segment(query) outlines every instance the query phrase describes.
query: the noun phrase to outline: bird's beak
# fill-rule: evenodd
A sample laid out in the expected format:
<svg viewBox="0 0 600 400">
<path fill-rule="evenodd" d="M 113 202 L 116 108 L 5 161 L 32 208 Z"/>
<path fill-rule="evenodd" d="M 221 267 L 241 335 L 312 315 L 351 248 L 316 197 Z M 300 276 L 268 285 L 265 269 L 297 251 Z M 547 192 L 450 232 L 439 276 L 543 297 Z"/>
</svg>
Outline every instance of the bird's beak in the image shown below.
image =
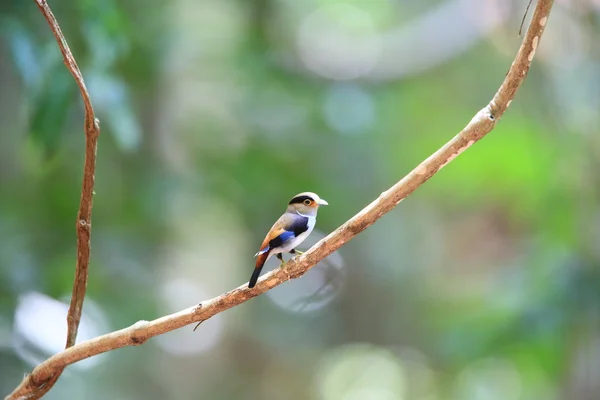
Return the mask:
<svg viewBox="0 0 600 400">
<path fill-rule="evenodd" d="M 327 201 L 323 199 L 320 199 L 318 203 L 319 205 L 320 206 L 329 205 Z"/>
</svg>

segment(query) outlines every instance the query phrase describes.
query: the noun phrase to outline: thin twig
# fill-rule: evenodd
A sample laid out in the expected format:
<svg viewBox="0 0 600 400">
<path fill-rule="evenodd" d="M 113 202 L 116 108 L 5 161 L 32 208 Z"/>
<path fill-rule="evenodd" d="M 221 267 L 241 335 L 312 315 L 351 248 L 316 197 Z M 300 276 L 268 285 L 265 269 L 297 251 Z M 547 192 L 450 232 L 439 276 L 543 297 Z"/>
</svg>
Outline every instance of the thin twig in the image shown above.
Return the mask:
<svg viewBox="0 0 600 400">
<path fill-rule="evenodd" d="M 529 1 L 522 19 L 519 30 L 518 34 L 520 37 L 522 33 L 522 29 L 527 15 L 530 7 L 533 0 L 529 0 Z"/>
<path fill-rule="evenodd" d="M 305 272 L 374 223 L 451 161 L 493 129 L 508 107 L 527 74 L 547 21 L 553 2 L 552 0 L 539 0 L 528 30 L 508 73 L 498 91 L 490 103 L 475 115 L 465 128 L 446 144 L 418 166 L 405 177 L 357 214 L 302 255 L 289 261 L 286 265 L 286 272 L 279 268 L 265 275 L 252 290 L 246 284 L 196 306 L 150 321 L 141 321 L 127 328 L 113 332 L 82 342 L 51 357 L 39 365 L 23 381 L 7 399 L 15 399 L 30 393 L 68 365 L 99 354 L 123 347 L 140 345 L 152 337 L 166 333 L 190 324 L 204 321 L 215 315 L 247 301 L 279 285 L 288 280 L 302 276 Z"/>
<path fill-rule="evenodd" d="M 67 316 L 67 328 L 66 348 L 75 345 L 82 312 L 82 308 L 86 292 L 90 254 L 91 220 L 93 201 L 93 191 L 94 187 L 97 141 L 100 131 L 99 122 L 95 117 L 93 106 L 82 75 L 58 23 L 49 6 L 45 0 L 35 0 L 38 7 L 43 14 L 51 29 L 61 51 L 65 65 L 73 77 L 80 91 L 84 106 L 85 112 L 84 128 L 85 134 L 85 156 L 82 188 L 76 225 L 77 241 L 77 256 L 74 281 L 71 300 Z M 41 381 L 37 380 L 35 376 L 26 377 L 31 383 L 31 390 L 26 394 L 28 399 L 36 399 L 41 397 L 50 390 L 62 373 L 63 367 L 55 370 L 52 375 Z"/>
<path fill-rule="evenodd" d="M 84 126 L 86 138 L 84 169 L 81 197 L 76 226 L 77 236 L 77 256 L 76 273 L 72 298 L 68 315 L 68 332 L 66 346 L 70 347 L 75 343 L 81 315 L 83 301 L 86 290 L 89 260 L 90 255 L 91 219 L 93 200 L 93 193 L 95 178 L 95 171 L 97 140 L 100 132 L 99 122 L 95 117 L 93 106 L 82 75 L 57 21 L 54 16 L 49 6 L 45 0 L 36 0 L 36 3 L 48 22 L 59 46 L 66 66 L 78 85 L 85 108 L 85 119 Z"/>
</svg>

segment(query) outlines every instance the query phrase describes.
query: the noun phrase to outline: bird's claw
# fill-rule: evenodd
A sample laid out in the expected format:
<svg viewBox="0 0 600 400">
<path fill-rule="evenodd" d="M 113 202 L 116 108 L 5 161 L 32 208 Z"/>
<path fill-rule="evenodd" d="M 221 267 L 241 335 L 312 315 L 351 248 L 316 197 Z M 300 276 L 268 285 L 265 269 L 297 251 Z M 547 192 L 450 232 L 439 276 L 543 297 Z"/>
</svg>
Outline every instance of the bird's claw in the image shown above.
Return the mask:
<svg viewBox="0 0 600 400">
<path fill-rule="evenodd" d="M 290 280 L 291 277 L 286 268 L 285 268 L 287 263 L 283 261 L 281 261 L 279 268 L 283 271 L 287 278 L 287 280 Z"/>
</svg>

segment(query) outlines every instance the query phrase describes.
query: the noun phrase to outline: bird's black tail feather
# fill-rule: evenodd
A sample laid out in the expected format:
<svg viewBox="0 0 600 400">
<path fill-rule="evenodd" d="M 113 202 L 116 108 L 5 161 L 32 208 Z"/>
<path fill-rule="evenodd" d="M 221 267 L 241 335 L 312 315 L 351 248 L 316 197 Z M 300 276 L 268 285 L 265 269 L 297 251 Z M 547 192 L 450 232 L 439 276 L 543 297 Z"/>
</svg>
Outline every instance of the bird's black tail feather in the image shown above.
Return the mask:
<svg viewBox="0 0 600 400">
<path fill-rule="evenodd" d="M 269 256 L 270 252 L 269 251 L 258 254 L 257 255 L 257 259 L 255 265 L 255 269 L 250 279 L 248 286 L 249 288 L 253 288 L 255 285 L 260 275 L 260 273 L 265 263 Z"/>
<path fill-rule="evenodd" d="M 253 272 L 249 282 L 248 285 L 249 288 L 253 288 L 255 286 L 260 275 L 261 269 L 262 271 L 262 266 L 258 267 L 256 267 Z"/>
</svg>

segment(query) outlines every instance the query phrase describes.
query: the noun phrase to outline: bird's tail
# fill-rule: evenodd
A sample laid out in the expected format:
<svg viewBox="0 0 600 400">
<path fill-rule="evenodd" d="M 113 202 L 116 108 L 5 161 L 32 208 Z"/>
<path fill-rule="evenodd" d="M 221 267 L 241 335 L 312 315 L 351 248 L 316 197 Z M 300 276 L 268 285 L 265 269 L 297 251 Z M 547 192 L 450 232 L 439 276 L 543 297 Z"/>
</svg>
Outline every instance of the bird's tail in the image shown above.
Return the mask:
<svg viewBox="0 0 600 400">
<path fill-rule="evenodd" d="M 262 269 L 269 255 L 269 252 L 265 252 L 261 254 L 258 254 L 256 262 L 254 271 L 253 272 L 249 282 L 248 285 L 249 288 L 253 288 L 255 286 L 258 279 L 260 275 Z"/>
</svg>

